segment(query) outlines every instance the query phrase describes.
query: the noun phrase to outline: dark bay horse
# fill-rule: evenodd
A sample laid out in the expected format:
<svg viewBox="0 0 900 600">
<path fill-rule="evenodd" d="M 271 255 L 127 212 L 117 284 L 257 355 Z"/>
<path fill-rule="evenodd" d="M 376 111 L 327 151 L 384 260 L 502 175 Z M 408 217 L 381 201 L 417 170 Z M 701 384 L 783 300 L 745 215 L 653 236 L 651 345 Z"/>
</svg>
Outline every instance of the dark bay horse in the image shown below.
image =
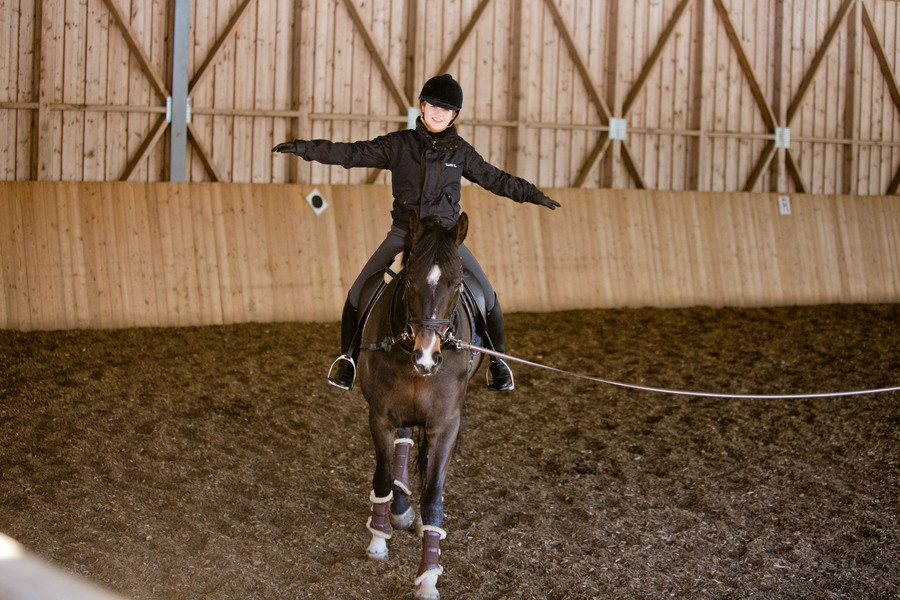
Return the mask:
<svg viewBox="0 0 900 600">
<path fill-rule="evenodd" d="M 411 214 L 401 274 L 390 282 L 373 306 L 363 331 L 359 371 L 360 388 L 369 405 L 369 420 L 376 456 L 371 513 L 367 526 L 372 536 L 367 552 L 370 559 L 386 561 L 393 528 L 404 529 L 411 527 L 415 516 L 408 500 L 410 493 L 407 469 L 413 427 L 424 427 L 418 461 L 425 455 L 424 481 L 420 502 L 422 557 L 415 581 L 416 598 L 432 600 L 439 598 L 436 582 L 443 570 L 439 563 L 439 542 L 444 539 L 442 490 L 450 458 L 457 440 L 469 379 L 479 366 L 482 355 L 456 349 L 451 339 L 472 340 L 475 319 L 463 300 L 463 272 L 459 248 L 467 233 L 468 217 L 464 212 L 453 227 L 444 228 L 436 216 L 420 220 Z"/>
</svg>

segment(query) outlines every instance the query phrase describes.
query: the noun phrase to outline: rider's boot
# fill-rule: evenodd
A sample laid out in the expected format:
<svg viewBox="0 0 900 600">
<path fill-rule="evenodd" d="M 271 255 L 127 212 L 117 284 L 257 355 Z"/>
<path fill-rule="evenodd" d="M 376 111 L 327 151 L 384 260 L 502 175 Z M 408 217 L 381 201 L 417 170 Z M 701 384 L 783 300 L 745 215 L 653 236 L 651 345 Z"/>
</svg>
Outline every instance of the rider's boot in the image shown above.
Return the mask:
<svg viewBox="0 0 900 600">
<path fill-rule="evenodd" d="M 356 377 L 356 358 L 358 354 L 358 349 L 356 341 L 356 336 L 358 324 L 358 309 L 352 305 L 348 298 L 343 308 L 341 330 L 341 343 L 342 353 L 332 364 L 329 370 L 327 378 L 329 384 L 340 389 L 351 390 Z"/>
<path fill-rule="evenodd" d="M 486 312 L 486 321 L 485 325 L 488 340 L 493 350 L 500 353 L 505 353 L 505 337 L 503 316 L 501 308 L 495 294 L 493 309 Z M 488 388 L 497 391 L 508 391 L 514 389 L 514 381 L 512 373 L 507 363 L 498 357 L 491 356 L 487 372 Z"/>
</svg>

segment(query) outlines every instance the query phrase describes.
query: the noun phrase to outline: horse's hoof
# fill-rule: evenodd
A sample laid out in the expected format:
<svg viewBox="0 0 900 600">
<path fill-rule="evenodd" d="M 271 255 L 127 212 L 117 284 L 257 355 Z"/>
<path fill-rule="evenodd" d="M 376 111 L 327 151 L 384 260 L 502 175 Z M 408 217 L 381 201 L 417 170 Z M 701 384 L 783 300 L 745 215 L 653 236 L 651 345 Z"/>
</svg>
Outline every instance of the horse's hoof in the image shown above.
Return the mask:
<svg viewBox="0 0 900 600">
<path fill-rule="evenodd" d="M 405 530 L 411 527 L 415 518 L 415 512 L 411 506 L 404 513 L 397 515 L 390 513 L 390 522 L 394 530 Z"/>
<path fill-rule="evenodd" d="M 440 595 L 436 587 L 437 581 L 440 571 L 436 570 L 424 574 L 417 578 L 415 598 L 418 600 L 439 600 Z"/>
<path fill-rule="evenodd" d="M 367 551 L 367 559 L 371 561 L 387 561 L 389 557 L 389 554 L 387 550 L 382 551 L 384 552 L 375 552 Z"/>
<path fill-rule="evenodd" d="M 388 560 L 388 549 L 386 541 L 383 537 L 373 535 L 373 537 L 367 549 L 367 559 L 375 561 L 384 561 Z"/>
</svg>

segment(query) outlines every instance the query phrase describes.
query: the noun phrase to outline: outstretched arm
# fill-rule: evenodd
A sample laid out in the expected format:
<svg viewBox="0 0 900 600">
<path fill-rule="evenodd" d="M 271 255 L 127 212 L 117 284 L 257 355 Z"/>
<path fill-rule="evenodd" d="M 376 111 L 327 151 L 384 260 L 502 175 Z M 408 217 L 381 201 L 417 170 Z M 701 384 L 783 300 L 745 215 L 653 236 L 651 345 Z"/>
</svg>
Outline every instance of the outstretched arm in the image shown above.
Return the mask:
<svg viewBox="0 0 900 600">
<path fill-rule="evenodd" d="M 327 140 L 297 140 L 280 143 L 272 149 L 272 153 L 292 153 L 308 161 L 313 161 L 326 164 L 339 165 L 345 168 L 360 167 L 389 168 L 389 145 L 384 141 L 383 136 L 373 140 L 348 143 L 344 142 L 334 142 Z"/>
<path fill-rule="evenodd" d="M 532 203 L 554 210 L 562 205 L 547 196 L 533 184 L 522 178 L 514 176 L 486 162 L 474 149 L 470 146 L 463 174 L 467 179 L 496 194 L 510 198 L 519 203 Z"/>
</svg>

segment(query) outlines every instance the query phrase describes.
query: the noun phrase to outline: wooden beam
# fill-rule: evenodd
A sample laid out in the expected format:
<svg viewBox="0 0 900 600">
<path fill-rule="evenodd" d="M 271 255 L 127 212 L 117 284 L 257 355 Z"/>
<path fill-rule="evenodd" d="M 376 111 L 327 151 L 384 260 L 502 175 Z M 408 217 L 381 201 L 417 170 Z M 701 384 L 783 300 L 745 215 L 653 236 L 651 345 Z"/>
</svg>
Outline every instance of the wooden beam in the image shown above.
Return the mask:
<svg viewBox="0 0 900 600">
<path fill-rule="evenodd" d="M 773 96 L 771 100 L 771 104 L 776 123 L 780 124 L 785 122 L 786 116 L 786 108 L 790 101 L 791 86 L 789 82 L 790 78 L 790 70 L 789 63 L 792 50 L 791 31 L 789 20 L 791 0 L 774 0 L 773 13 L 773 42 L 771 65 L 773 65 L 772 82 Z M 784 175 L 785 169 L 783 155 L 777 160 L 771 161 L 769 168 L 770 173 L 768 191 L 774 193 L 787 192 L 787 182 Z M 765 161 L 765 150 L 761 158 Z"/>
<path fill-rule="evenodd" d="M 570 33 L 554 0 L 545 0 L 546 5 L 554 21 L 556 27 L 580 76 L 590 98 L 603 122 L 607 124 L 613 113 L 601 96 L 587 66 Z M 573 185 L 579 187 L 583 186 L 589 173 L 610 147 L 608 135 L 603 134 L 599 139 L 578 172 Z"/>
<path fill-rule="evenodd" d="M 43 33 L 45 26 L 43 19 L 43 2 L 35 2 L 34 11 L 32 75 L 32 98 L 37 100 L 37 110 L 32 115 L 31 137 L 32 141 L 31 150 L 31 163 L 30 167 L 31 179 L 36 181 L 41 178 L 40 162 L 41 158 L 41 131 L 47 115 L 47 106 L 48 102 L 41 77 L 42 65 L 44 59 L 43 46 Z"/>
<path fill-rule="evenodd" d="M 601 160 L 611 146 L 612 142 L 607 133 L 603 133 L 598 140 L 579 171 L 572 187 L 579 188 L 583 186 L 589 173 L 600 159 Z"/>
<path fill-rule="evenodd" d="M 187 123 L 187 129 L 189 138 L 198 155 L 205 168 L 213 181 L 218 182 L 225 181 L 215 165 L 206 149 L 202 144 L 198 132 L 192 123 Z"/>
<path fill-rule="evenodd" d="M 895 174 L 895 175 L 886 192 L 887 195 L 897 195 L 900 191 L 900 168 Z"/>
<path fill-rule="evenodd" d="M 693 27 L 697 34 L 693 36 L 691 53 L 693 57 L 692 72 L 690 78 L 690 95 L 691 99 L 690 118 L 690 126 L 698 132 L 698 136 L 688 139 L 689 172 L 686 189 L 701 190 L 709 181 L 709 139 L 705 131 L 705 111 L 709 110 L 706 93 L 707 73 L 708 64 L 712 64 L 705 50 L 711 36 L 707 30 L 714 20 L 709 11 L 708 0 L 699 0 L 695 6 Z"/>
<path fill-rule="evenodd" d="M 758 106 L 769 132 L 773 134 L 777 124 L 777 120 L 762 90 L 757 78 L 744 50 L 739 37 L 730 18 L 728 11 L 721 0 L 712 0 L 729 40 L 736 53 L 740 67 L 747 80 L 754 98 Z"/>
<path fill-rule="evenodd" d="M 847 69 L 846 76 L 847 84 L 843 94 L 845 102 L 842 123 L 844 137 L 852 140 L 850 144 L 841 147 L 842 160 L 841 173 L 841 193 L 849 195 L 858 192 L 858 186 L 856 174 L 858 169 L 859 146 L 857 142 L 859 137 L 859 123 L 857 95 L 860 89 L 860 64 L 862 44 L 860 32 L 860 20 L 861 14 L 864 10 L 864 4 L 858 3 L 855 11 L 849 21 L 847 38 Z"/>
<path fill-rule="evenodd" d="M 860 4 L 862 21 L 863 26 L 867 32 L 870 44 L 874 52 L 882 74 L 884 78 L 894 104 L 897 109 L 900 110 L 900 90 L 883 47 L 879 39 L 865 4 L 861 2 Z"/>
<path fill-rule="evenodd" d="M 647 189 L 647 186 L 640 172 L 627 144 L 623 141 L 621 143 L 621 147 L 623 162 L 627 170 L 638 188 L 639 189 Z"/>
<path fill-rule="evenodd" d="M 231 37 L 248 12 L 249 5 L 256 0 L 243 0 L 236 10 L 201 64 L 196 70 L 188 85 L 189 93 L 203 81 L 209 71 L 209 67 L 216 61 L 220 52 Z"/>
<path fill-rule="evenodd" d="M 619 79 L 623 57 L 625 53 L 621 41 L 620 13 L 623 4 L 632 0 L 610 0 L 608 4 L 607 20 L 608 24 L 607 40 L 605 48 L 606 58 L 605 97 L 607 106 L 612 108 L 611 118 L 620 116 L 615 112 L 621 108 L 622 95 L 625 91 L 622 83 Z M 620 144 L 611 143 L 608 149 L 602 147 L 609 134 L 602 134 L 590 156 L 596 151 L 600 174 L 599 186 L 612 188 L 623 187 L 619 156 L 621 155 Z M 588 163 L 582 168 L 586 182 L 587 167 L 593 167 Z"/>
<path fill-rule="evenodd" d="M 413 101 L 418 97 L 418 86 L 422 84 L 416 80 L 415 68 L 416 62 L 416 51 L 418 40 L 419 29 L 418 16 L 418 0 L 408 0 L 407 5 L 407 38 L 405 60 L 405 84 L 406 97 Z"/>
<path fill-rule="evenodd" d="M 545 0 L 546 5 L 550 11 L 557 29 L 561 36 L 585 86 L 589 97 L 597 109 L 602 119 L 607 123 L 612 113 L 600 95 L 587 67 L 556 5 L 554 0 Z"/>
<path fill-rule="evenodd" d="M 128 20 L 118 4 L 115 0 L 103 0 L 124 36 L 126 42 L 140 65 L 143 72 L 147 77 L 156 91 L 160 98 L 164 100 L 171 95 L 167 87 L 151 63 L 149 58 L 144 50 L 142 45 L 138 42 L 137 37 Z"/>
<path fill-rule="evenodd" d="M 770 163 L 776 152 L 775 140 L 770 140 L 765 147 L 762 153 L 744 186 L 743 191 L 749 192 L 753 191 L 757 184 L 763 173 Z"/>
<path fill-rule="evenodd" d="M 239 25 L 249 12 L 248 8 L 254 0 L 243 0 L 230 19 L 188 84 L 188 97 L 202 82 L 208 73 L 213 72 L 210 68 L 216 61 L 220 52 L 235 33 Z M 214 181 L 224 181 L 213 161 L 200 139 L 198 130 L 188 122 L 187 127 L 188 138 L 197 153 L 207 172 Z"/>
<path fill-rule="evenodd" d="M 524 98 L 522 70 L 523 34 L 523 21 L 524 17 L 521 0 L 511 0 L 511 48 L 510 71 L 509 119 L 518 124 L 510 129 L 509 136 L 510 153 L 507 162 L 507 170 L 512 173 L 517 173 L 524 158 L 525 129 L 521 122 Z"/>
<path fill-rule="evenodd" d="M 368 29 L 357 10 L 353 0 L 343 0 L 347 10 L 361 36 L 376 66 L 380 72 L 390 92 L 398 106 L 401 112 L 406 113 L 408 107 L 412 105 L 410 100 L 403 92 L 394 79 L 374 41 Z"/>
<path fill-rule="evenodd" d="M 491 0 L 481 0 L 460 35 L 457 39 L 447 56 L 441 64 L 435 75 L 439 75 L 447 72 L 452 63 L 456 58 L 475 27 L 490 1 Z"/>
<path fill-rule="evenodd" d="M 643 88 L 650 75 L 671 38 L 677 25 L 687 8 L 693 0 L 681 0 L 669 22 L 660 37 L 655 48 L 644 65 L 641 72 L 629 91 L 623 104 L 622 114 L 623 118 L 627 116 L 636 98 Z"/>
<path fill-rule="evenodd" d="M 789 149 L 784 149 L 785 159 L 785 165 L 789 174 L 794 182 L 796 191 L 799 193 L 807 193 L 808 189 L 804 183 L 800 174 L 799 167 L 795 161 L 792 154 Z"/>
<path fill-rule="evenodd" d="M 835 38 L 840 27 L 853 5 L 858 0 L 845 0 L 840 8 L 836 17 L 829 28 L 809 68 L 805 74 L 795 95 L 793 100 L 787 110 L 785 123 L 785 127 L 789 127 L 813 81 L 822 62 L 833 41 Z"/>
<path fill-rule="evenodd" d="M 141 162 L 146 159 L 150 152 L 160 140 L 168 125 L 164 114 L 157 121 L 147 137 L 143 141 L 135 156 L 128 163 L 120 179 L 122 181 L 127 181 Z"/>
</svg>

